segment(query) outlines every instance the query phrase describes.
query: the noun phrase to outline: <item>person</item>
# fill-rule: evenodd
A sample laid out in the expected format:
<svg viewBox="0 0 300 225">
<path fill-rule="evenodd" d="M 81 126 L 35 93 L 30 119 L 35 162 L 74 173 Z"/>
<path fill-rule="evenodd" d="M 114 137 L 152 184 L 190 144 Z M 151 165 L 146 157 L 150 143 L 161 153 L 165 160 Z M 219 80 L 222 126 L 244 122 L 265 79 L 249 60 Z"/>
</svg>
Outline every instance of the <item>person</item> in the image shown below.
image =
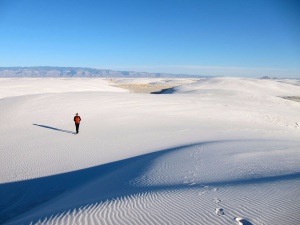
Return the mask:
<svg viewBox="0 0 300 225">
<path fill-rule="evenodd" d="M 79 127 L 81 119 L 81 118 L 78 114 L 77 112 L 75 116 L 74 115 L 74 119 L 76 130 L 76 134 L 80 133 L 79 132 Z"/>
</svg>

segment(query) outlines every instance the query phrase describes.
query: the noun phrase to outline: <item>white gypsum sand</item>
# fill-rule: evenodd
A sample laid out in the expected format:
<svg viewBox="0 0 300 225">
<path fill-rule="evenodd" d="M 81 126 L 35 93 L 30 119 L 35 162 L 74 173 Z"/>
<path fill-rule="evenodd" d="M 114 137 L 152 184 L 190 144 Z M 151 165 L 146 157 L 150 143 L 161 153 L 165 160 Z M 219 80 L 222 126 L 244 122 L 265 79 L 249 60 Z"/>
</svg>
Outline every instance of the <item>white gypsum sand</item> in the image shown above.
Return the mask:
<svg viewBox="0 0 300 225">
<path fill-rule="evenodd" d="M 17 79 L 0 79 L 0 158 L 1 162 L 0 179 L 0 224 L 7 224 L 242 224 L 299 224 L 300 196 L 300 116 L 300 103 L 281 98 L 285 96 L 300 96 L 300 87 L 290 81 L 265 80 L 236 78 L 188 79 L 132 79 L 113 81 L 120 84 L 153 84 L 177 86 L 160 95 L 131 93 L 127 90 L 115 87 L 106 79 Z M 81 117 L 80 133 L 76 136 L 73 116 L 78 112 Z"/>
</svg>

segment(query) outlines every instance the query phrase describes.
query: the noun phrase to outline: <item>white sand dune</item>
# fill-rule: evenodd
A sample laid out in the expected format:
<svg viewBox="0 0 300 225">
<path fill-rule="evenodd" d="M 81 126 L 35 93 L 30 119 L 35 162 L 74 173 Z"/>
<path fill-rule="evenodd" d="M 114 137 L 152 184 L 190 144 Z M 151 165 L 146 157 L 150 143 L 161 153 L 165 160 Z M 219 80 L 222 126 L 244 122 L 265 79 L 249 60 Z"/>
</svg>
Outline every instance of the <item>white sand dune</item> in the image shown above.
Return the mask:
<svg viewBox="0 0 300 225">
<path fill-rule="evenodd" d="M 300 196 L 300 116 L 300 103 L 281 98 L 281 96 L 300 96 L 300 86 L 290 81 L 231 78 L 220 78 L 192 80 L 149 79 L 115 80 L 117 84 L 140 84 L 175 85 L 166 94 L 156 95 L 137 94 L 115 87 L 105 79 L 23 79 L 0 79 L 0 161 L 0 224 L 7 224 L 274 224 L 299 224 Z M 82 118 L 79 135 L 74 134 L 73 116 L 77 111 Z"/>
<path fill-rule="evenodd" d="M 128 92 L 128 91 L 110 86 L 109 87 L 109 82 L 104 79 L 94 78 L 60 78 L 62 79 L 56 78 L 1 78 L 1 83 L 0 98 L 16 96 L 21 96 L 35 94 L 55 93 L 78 92 L 82 92 L 86 91 L 91 92 Z"/>
</svg>

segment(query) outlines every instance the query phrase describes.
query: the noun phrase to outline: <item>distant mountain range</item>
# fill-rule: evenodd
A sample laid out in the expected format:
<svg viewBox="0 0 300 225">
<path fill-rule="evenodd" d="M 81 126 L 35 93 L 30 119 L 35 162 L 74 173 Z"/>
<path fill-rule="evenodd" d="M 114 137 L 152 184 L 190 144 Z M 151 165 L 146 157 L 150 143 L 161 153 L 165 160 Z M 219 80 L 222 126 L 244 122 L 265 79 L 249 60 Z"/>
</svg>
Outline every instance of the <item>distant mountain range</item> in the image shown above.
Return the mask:
<svg viewBox="0 0 300 225">
<path fill-rule="evenodd" d="M 59 78 L 74 77 L 82 77 L 91 78 L 100 77 L 129 78 L 165 78 L 169 77 L 176 78 L 185 78 L 189 77 L 198 78 L 207 78 L 212 76 L 191 75 L 183 74 L 156 73 L 139 72 L 129 71 L 118 71 L 98 69 L 89 68 L 73 67 L 48 67 L 41 67 L 0 67 L 0 77 L 4 78 L 17 77 L 55 77 Z"/>
</svg>

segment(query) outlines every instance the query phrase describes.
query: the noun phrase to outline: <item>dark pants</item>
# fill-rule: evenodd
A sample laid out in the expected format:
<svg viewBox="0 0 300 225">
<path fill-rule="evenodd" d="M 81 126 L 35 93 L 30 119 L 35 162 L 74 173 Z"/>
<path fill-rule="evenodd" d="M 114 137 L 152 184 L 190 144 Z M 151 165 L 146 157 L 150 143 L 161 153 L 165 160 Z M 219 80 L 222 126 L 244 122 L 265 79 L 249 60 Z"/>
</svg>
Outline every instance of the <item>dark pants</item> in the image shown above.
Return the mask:
<svg viewBox="0 0 300 225">
<path fill-rule="evenodd" d="M 80 132 L 79 131 L 79 125 L 81 124 L 76 124 L 75 122 L 76 129 L 76 133 Z"/>
</svg>

